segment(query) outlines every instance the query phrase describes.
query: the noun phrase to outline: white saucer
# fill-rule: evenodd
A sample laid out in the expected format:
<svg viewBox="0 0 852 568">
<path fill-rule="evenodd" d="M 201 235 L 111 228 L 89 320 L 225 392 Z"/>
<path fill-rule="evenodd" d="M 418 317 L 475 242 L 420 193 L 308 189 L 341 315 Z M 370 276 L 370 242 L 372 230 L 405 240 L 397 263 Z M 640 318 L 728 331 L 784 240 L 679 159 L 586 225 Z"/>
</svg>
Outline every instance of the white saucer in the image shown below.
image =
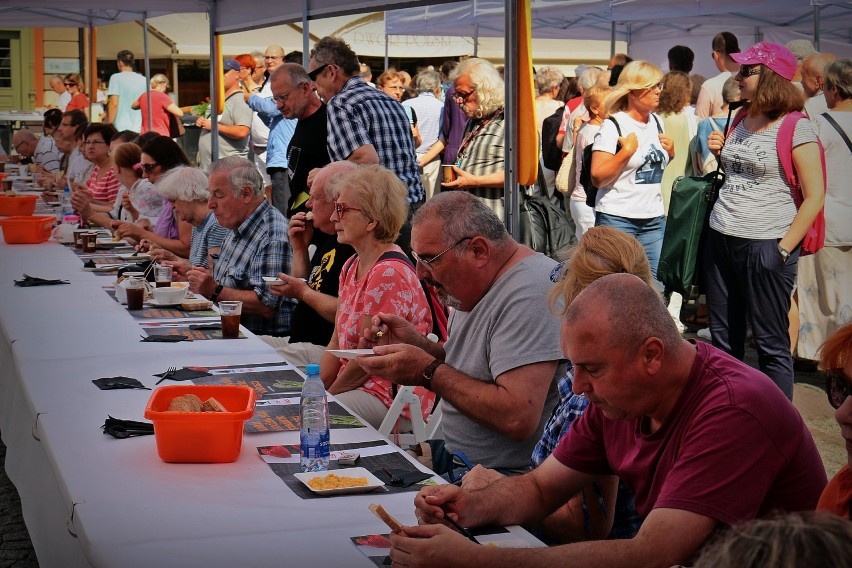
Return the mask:
<svg viewBox="0 0 852 568">
<path fill-rule="evenodd" d="M 339 358 L 352 359 L 358 356 L 371 356 L 375 355 L 372 349 L 327 349 L 326 351 Z"/>
</svg>

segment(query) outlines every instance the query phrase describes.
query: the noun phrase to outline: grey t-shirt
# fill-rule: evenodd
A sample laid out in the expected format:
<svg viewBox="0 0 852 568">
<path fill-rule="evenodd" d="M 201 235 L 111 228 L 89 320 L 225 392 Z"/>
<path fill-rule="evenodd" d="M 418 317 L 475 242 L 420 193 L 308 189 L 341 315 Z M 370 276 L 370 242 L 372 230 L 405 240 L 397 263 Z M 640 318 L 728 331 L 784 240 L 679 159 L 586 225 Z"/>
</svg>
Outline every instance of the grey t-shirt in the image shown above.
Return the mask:
<svg viewBox="0 0 852 568">
<path fill-rule="evenodd" d="M 228 126 L 239 125 L 251 127 L 253 114 L 251 109 L 246 103 L 240 90 L 230 96 L 225 100 L 223 112 L 219 119 L 219 124 Z M 219 158 L 233 156 L 248 157 L 248 149 L 249 135 L 238 139 L 225 136 L 219 133 Z M 211 131 L 204 130 L 199 141 L 199 160 L 200 168 L 206 172 L 211 164 L 211 154 L 212 148 Z"/>
<path fill-rule="evenodd" d="M 549 311 L 547 293 L 552 285 L 549 276 L 556 262 L 541 254 L 535 254 L 524 259 L 506 272 L 470 312 L 454 311 L 449 319 L 448 340 L 445 345 L 446 363 L 476 380 L 491 382 L 507 371 L 532 363 L 562 360 L 559 318 Z M 539 424 L 534 434 L 520 443 L 473 421 L 444 400 L 442 426 L 449 451 L 463 451 L 472 462 L 491 468 L 522 469 L 528 467 L 533 448 L 538 441 L 556 400 L 555 380 L 550 386 Z"/>
</svg>

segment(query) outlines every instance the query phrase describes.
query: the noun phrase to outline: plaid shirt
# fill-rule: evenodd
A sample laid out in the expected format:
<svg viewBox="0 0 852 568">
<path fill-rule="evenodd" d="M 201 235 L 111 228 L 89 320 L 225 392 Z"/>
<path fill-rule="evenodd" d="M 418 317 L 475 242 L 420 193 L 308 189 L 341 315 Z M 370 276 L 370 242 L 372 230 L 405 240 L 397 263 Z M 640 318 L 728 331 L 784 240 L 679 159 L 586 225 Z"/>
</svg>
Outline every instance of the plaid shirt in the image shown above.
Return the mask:
<svg viewBox="0 0 852 568">
<path fill-rule="evenodd" d="M 420 180 L 410 123 L 401 104 L 386 94 L 366 84 L 362 77 L 356 75 L 347 80 L 340 92 L 330 99 L 327 106 L 328 142 L 329 155 L 332 161 L 346 160 L 355 150 L 366 145 L 373 145 L 378 155 L 380 164 L 394 172 L 408 187 L 408 203 L 416 203 L 423 200 L 425 194 Z"/>
<path fill-rule="evenodd" d="M 190 264 L 194 265 L 208 267 L 208 249 L 220 247 L 229 232 L 226 228 L 220 226 L 214 214 L 210 212 L 204 222 L 200 227 L 193 227 L 192 231 L 190 255 L 189 260 Z"/>
<path fill-rule="evenodd" d="M 581 416 L 588 405 L 588 399 L 583 395 L 577 395 L 572 392 L 573 378 L 573 368 L 569 363 L 564 373 L 558 380 L 558 401 L 546 425 L 541 439 L 534 449 L 531 459 L 532 468 L 537 467 L 552 453 L 562 436 L 569 431 L 572 423 Z M 636 511 L 632 491 L 620 481 L 619 482 L 613 525 L 609 538 L 614 539 L 632 538 L 638 532 L 643 520 Z M 605 507 L 600 493 L 596 496 L 584 494 L 583 511 L 588 530 L 588 508 L 590 498 L 595 497 L 601 507 Z"/>
<path fill-rule="evenodd" d="M 240 323 L 256 334 L 283 336 L 289 334 L 292 314 L 296 304 L 295 300 L 270 294 L 269 287 L 264 285 L 263 276 L 274 276 L 280 272 L 289 273 L 291 265 L 291 250 L 288 239 L 288 221 L 264 199 L 251 215 L 236 229 L 229 232 L 222 245 L 219 260 L 214 263 L 213 275 L 216 282 L 226 287 L 243 290 L 253 289 L 260 302 L 277 312 L 270 320 L 260 316 L 243 314 Z"/>
</svg>

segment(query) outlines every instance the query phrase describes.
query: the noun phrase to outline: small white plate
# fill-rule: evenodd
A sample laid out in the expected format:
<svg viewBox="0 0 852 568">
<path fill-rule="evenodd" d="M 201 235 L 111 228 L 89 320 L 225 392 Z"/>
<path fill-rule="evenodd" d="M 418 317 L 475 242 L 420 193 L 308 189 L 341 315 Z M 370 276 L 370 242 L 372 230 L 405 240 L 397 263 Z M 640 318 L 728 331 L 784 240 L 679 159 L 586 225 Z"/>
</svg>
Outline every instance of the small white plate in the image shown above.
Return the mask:
<svg viewBox="0 0 852 568">
<path fill-rule="evenodd" d="M 106 247 L 124 247 L 129 246 L 129 243 L 124 239 L 116 241 L 110 238 L 99 238 L 95 240 L 97 246 Z"/>
<path fill-rule="evenodd" d="M 263 276 L 262 278 L 267 285 L 274 286 L 284 285 L 285 283 L 284 281 L 277 278 L 278 277 L 273 277 Z"/>
<path fill-rule="evenodd" d="M 100 272 L 104 273 L 111 272 L 115 272 L 125 264 L 108 264 L 94 267 L 83 267 L 82 270 L 88 272 Z"/>
<path fill-rule="evenodd" d="M 362 493 L 368 492 L 384 486 L 384 483 L 363 467 L 355 467 L 328 471 L 295 473 L 294 476 L 313 492 L 319 495 L 336 495 Z M 367 485 L 362 486 L 333 489 L 320 490 L 314 489 L 308 484 L 309 480 L 319 477 L 323 477 L 333 473 L 340 477 L 350 477 L 355 478 L 364 477 L 367 481 Z"/>
<path fill-rule="evenodd" d="M 375 355 L 372 349 L 369 348 L 365 349 L 328 349 L 326 351 L 339 358 L 352 359 L 358 356 L 370 356 Z"/>
<path fill-rule="evenodd" d="M 133 254 L 121 254 L 115 255 L 122 260 L 131 261 L 150 260 L 150 255 L 146 253 L 140 253 L 135 255 Z"/>
<path fill-rule="evenodd" d="M 183 300 L 176 302 L 172 303 L 166 302 L 162 302 L 155 298 L 151 298 L 146 302 L 153 306 L 160 307 L 169 307 L 178 306 L 182 304 Z"/>
</svg>

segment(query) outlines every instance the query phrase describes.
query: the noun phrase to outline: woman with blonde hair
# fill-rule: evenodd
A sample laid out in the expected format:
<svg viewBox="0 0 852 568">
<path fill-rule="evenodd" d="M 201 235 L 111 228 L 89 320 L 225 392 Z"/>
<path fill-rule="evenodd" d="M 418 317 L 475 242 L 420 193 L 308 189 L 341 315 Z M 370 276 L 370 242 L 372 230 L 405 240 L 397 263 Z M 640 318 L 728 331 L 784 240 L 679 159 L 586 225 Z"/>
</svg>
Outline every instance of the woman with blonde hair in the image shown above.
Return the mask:
<svg viewBox="0 0 852 568">
<path fill-rule="evenodd" d="M 408 215 L 407 191 L 405 185 L 393 172 L 379 165 L 369 165 L 345 175 L 345 180 L 334 189 L 334 211 L 331 215 L 339 243 L 352 246 L 356 253 L 340 268 L 339 301 L 335 327 L 328 349 L 357 349 L 362 330 L 372 324 L 372 316 L 379 313 L 395 314 L 410 322 L 424 336 L 432 330 L 432 319 L 429 305 L 414 268 L 399 246 L 394 244 Z M 326 350 L 320 363 L 323 382 L 329 392 L 376 428 L 380 426 L 395 395 L 393 386 L 389 381 L 366 373 L 354 359 L 338 358 Z M 424 420 L 428 418 L 434 404 L 434 393 L 418 386 L 414 391 L 421 399 L 421 408 Z M 411 431 L 410 412 L 405 410 L 400 425 L 400 431 Z"/>
<path fill-rule="evenodd" d="M 796 58 L 786 47 L 769 42 L 759 42 L 744 52 L 730 54 L 742 66 L 737 74 L 742 98 L 748 101 L 737 116 L 744 118 L 731 127 L 727 140 L 721 132 L 710 133 L 708 148 L 721 159 L 726 177 L 711 213 L 705 245 L 706 291 L 713 345 L 740 359 L 744 359 L 747 324 L 751 327 L 758 354 L 759 369 L 774 381 L 786 396 L 792 399 L 794 374 L 789 327 L 789 315 L 802 242 L 823 206 L 825 190 L 819 141 L 810 120 L 801 119 L 795 123 L 788 157 L 796 170 L 802 199 L 800 204 L 781 166 L 779 155 L 779 136 L 784 118 L 789 114 L 803 109 L 803 93 L 791 82 L 796 70 Z"/>
<path fill-rule="evenodd" d="M 377 78 L 375 84 L 377 89 L 383 92 L 401 103 L 404 90 L 403 77 L 401 73 L 394 70 L 386 70 Z M 416 113 L 410 106 L 404 105 L 403 106 L 411 126 L 412 136 L 417 148 L 422 142 L 422 137 L 419 132 Z"/>
<path fill-rule="evenodd" d="M 71 95 L 71 99 L 66 108 L 66 112 L 73 110 L 79 110 L 83 111 L 87 119 L 90 120 L 89 109 L 90 101 L 85 92 L 85 85 L 80 75 L 76 73 L 68 73 L 64 79 L 64 85 L 67 91 Z"/>
<path fill-rule="evenodd" d="M 661 120 L 653 113 L 658 108 L 663 84 L 663 72 L 651 63 L 639 60 L 625 66 L 612 93 L 606 98 L 606 114 L 613 119 L 604 121 L 593 145 L 591 176 L 593 182 L 598 188 L 595 204 L 596 225 L 609 226 L 623 231 L 635 237 L 643 246 L 650 262 L 652 273 L 655 277 L 665 230 L 664 207 L 661 186 L 664 168 L 675 154 L 673 139 L 664 133 Z"/>
<path fill-rule="evenodd" d="M 183 116 L 183 110 L 174 103 L 166 93 L 169 86 L 169 79 L 164 74 L 155 74 L 150 81 L 150 108 L 148 104 L 148 92 L 144 92 L 131 104 L 131 108 L 141 110 L 142 116 L 141 134 L 152 131 L 164 136 L 170 136 L 170 115 L 179 118 Z M 151 127 L 149 129 L 149 115 Z"/>
</svg>

